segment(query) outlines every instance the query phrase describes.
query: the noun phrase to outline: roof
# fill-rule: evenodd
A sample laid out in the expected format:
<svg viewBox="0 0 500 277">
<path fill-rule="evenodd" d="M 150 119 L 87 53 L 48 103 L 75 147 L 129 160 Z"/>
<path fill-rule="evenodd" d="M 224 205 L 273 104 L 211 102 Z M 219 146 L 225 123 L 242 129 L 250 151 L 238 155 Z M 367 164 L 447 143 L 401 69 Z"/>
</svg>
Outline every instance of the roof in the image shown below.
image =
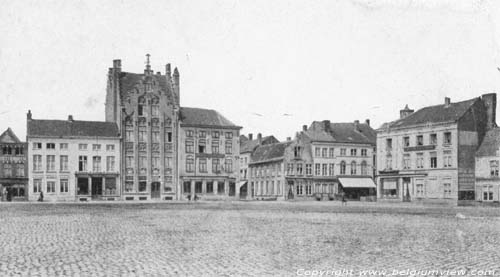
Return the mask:
<svg viewBox="0 0 500 277">
<path fill-rule="evenodd" d="M 388 128 L 399 128 L 412 126 L 424 124 L 429 123 L 436 123 L 455 122 L 459 120 L 479 98 L 473 98 L 473 99 L 452 103 L 448 105 L 443 104 L 439 105 L 425 107 L 401 119 L 391 122 L 385 124 L 379 129 Z"/>
<path fill-rule="evenodd" d="M 240 153 L 242 153 L 253 152 L 258 145 L 259 147 L 259 143 L 258 139 L 248 140 L 250 139 L 243 140 L 242 141 L 240 136 Z M 262 137 L 261 141 L 261 145 L 280 142 L 273 136 L 272 135 L 268 136 Z"/>
<path fill-rule="evenodd" d="M 0 143 L 21 143 L 21 141 L 19 139 L 11 129 L 12 128 L 8 128 L 7 130 L 3 132 L 0 136 Z"/>
<path fill-rule="evenodd" d="M 250 164 L 253 164 L 267 162 L 280 160 L 284 158 L 286 148 L 293 143 L 290 141 L 286 142 L 277 143 L 262 145 L 258 146 L 252 154 L 250 160 Z"/>
<path fill-rule="evenodd" d="M 135 90 L 135 86 L 141 83 L 146 76 L 145 74 L 132 73 L 128 72 L 120 72 L 120 85 L 121 95 L 123 98 L 123 94 Z M 165 93 L 169 94 L 176 100 L 177 104 L 179 100 L 178 95 L 175 95 L 173 90 L 171 84 L 170 80 L 167 80 L 167 75 L 150 74 L 151 77 Z"/>
<path fill-rule="evenodd" d="M 119 137 L 119 131 L 116 123 L 111 122 L 91 121 L 79 121 L 75 120 L 71 121 L 67 120 L 28 120 L 27 136 L 30 137 L 36 136 L 49 137 Z"/>
<path fill-rule="evenodd" d="M 479 148 L 476 153 L 477 158 L 478 157 L 485 156 L 496 156 L 497 152 L 500 148 L 500 128 L 495 128 L 490 130 L 486 133 L 486 134 Z"/>
<path fill-rule="evenodd" d="M 181 125 L 211 126 L 217 127 L 236 128 L 242 128 L 237 126 L 233 123 L 227 119 L 215 110 L 198 108 L 180 107 L 180 117 Z"/>
<path fill-rule="evenodd" d="M 375 145 L 376 141 L 376 134 L 375 130 L 365 123 L 332 123 L 326 120 L 324 121 L 314 121 L 305 133 L 312 141 L 347 143 L 358 143 L 371 144 Z"/>
</svg>

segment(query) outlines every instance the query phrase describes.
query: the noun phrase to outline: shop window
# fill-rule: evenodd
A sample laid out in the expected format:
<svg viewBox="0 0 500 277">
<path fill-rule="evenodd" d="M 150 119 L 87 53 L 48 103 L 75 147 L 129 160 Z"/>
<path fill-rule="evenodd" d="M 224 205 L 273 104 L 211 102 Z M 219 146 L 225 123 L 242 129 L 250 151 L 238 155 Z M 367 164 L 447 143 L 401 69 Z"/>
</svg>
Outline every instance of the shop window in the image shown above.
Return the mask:
<svg viewBox="0 0 500 277">
<path fill-rule="evenodd" d="M 195 182 L 195 193 L 202 193 L 202 182 Z"/>
<path fill-rule="evenodd" d="M 225 192 L 225 183 L 223 182 L 218 182 L 217 193 L 220 194 L 224 194 Z"/>
<path fill-rule="evenodd" d="M 80 195 L 87 195 L 89 192 L 89 179 L 85 177 L 81 177 L 83 178 L 77 178 L 77 194 Z"/>
<path fill-rule="evenodd" d="M 213 183 L 214 182 L 210 181 L 206 183 L 206 193 L 213 193 Z"/>
</svg>

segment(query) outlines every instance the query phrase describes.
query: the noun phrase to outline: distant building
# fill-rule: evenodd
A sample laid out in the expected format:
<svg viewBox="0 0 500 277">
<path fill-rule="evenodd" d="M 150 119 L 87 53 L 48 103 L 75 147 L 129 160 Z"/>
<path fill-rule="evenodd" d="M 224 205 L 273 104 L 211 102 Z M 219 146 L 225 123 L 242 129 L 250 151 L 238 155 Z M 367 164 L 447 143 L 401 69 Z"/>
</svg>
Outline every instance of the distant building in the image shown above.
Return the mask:
<svg viewBox="0 0 500 277">
<path fill-rule="evenodd" d="M 11 129 L 9 128 L 0 135 L 0 191 L 0 201 L 20 201 L 27 200 L 28 196 L 28 183 L 27 146 L 26 142 L 21 142 Z"/>
<path fill-rule="evenodd" d="M 496 202 L 500 201 L 500 178 L 499 174 L 500 164 L 500 128 L 494 128 L 488 131 L 481 145 L 476 154 L 475 181 L 476 179 L 475 188 L 476 200 L 487 203 L 490 202 Z"/>
<path fill-rule="evenodd" d="M 67 120 L 45 120 L 33 119 L 30 110 L 27 115 L 27 144 L 29 148 L 28 162 L 29 182 L 29 201 L 36 201 L 43 191 L 44 201 L 85 201 L 93 199 L 106 200 L 117 200 L 121 198 L 120 166 L 120 134 L 117 126 L 114 122 L 77 121 L 70 115 Z"/>
<path fill-rule="evenodd" d="M 203 199 L 212 198 L 216 198 L 239 197 L 239 191 L 238 184 L 239 160 L 240 147 L 239 140 L 239 131 L 241 127 L 237 126 L 223 116 L 215 110 L 182 107 L 180 110 L 179 121 L 180 126 L 179 137 L 179 172 L 181 187 L 181 195 L 180 199 L 194 199 L 195 195 Z"/>
<path fill-rule="evenodd" d="M 416 200 L 443 201 L 455 203 L 459 200 L 475 200 L 475 194 L 475 154 L 485 135 L 486 131 L 495 127 L 496 94 L 486 94 L 481 97 L 459 102 L 452 102 L 447 97 L 442 105 L 425 107 L 415 112 L 407 107 L 400 111 L 400 119 L 385 124 L 377 130 L 377 148 L 378 198 L 411 201 Z"/>
</svg>

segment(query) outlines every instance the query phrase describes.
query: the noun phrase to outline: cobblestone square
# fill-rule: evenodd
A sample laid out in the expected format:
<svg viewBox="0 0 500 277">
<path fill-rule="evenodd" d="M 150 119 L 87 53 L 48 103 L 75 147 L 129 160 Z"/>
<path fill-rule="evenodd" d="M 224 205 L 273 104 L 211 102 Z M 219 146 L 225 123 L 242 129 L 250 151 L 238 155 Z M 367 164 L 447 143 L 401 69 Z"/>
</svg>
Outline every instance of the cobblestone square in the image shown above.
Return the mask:
<svg viewBox="0 0 500 277">
<path fill-rule="evenodd" d="M 361 270 L 386 270 L 391 273 L 395 270 L 467 270 L 467 276 L 472 276 L 474 270 L 495 270 L 495 277 L 500 275 L 500 209 L 486 208 L 402 205 L 350 202 L 346 208 L 335 202 L 282 203 L 276 202 L 199 202 L 186 203 L 38 204 L 0 204 L 0 275 L 81 276 L 162 276 L 169 275 L 192 276 L 293 276 L 310 273 L 314 270 L 352 270 L 353 276 L 359 276 Z"/>
</svg>

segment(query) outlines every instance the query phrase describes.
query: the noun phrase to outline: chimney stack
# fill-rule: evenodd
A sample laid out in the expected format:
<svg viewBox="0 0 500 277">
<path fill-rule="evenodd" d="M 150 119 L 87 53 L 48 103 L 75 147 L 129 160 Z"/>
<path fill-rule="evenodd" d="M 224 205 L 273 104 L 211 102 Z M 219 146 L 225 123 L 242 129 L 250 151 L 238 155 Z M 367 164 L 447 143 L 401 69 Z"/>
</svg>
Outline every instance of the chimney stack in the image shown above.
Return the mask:
<svg viewBox="0 0 500 277">
<path fill-rule="evenodd" d="M 114 68 L 116 72 L 121 72 L 121 61 L 120 59 L 117 59 L 113 60 L 113 68 Z"/>
<path fill-rule="evenodd" d="M 448 97 L 445 97 L 445 107 L 448 107 L 450 105 L 451 101 L 452 100 Z"/>
<path fill-rule="evenodd" d="M 73 116 L 72 115 L 68 115 L 68 121 L 73 122 L 74 120 L 73 121 Z"/>
<path fill-rule="evenodd" d="M 365 121 L 366 125 L 370 126 L 370 119 L 366 119 Z"/>
<path fill-rule="evenodd" d="M 248 135 L 249 140 L 253 140 L 253 135 L 254 134 L 250 133 Z"/>
<path fill-rule="evenodd" d="M 359 120 L 355 120 L 354 122 L 354 126 L 355 130 L 359 131 Z"/>
<path fill-rule="evenodd" d="M 486 123 L 487 122 L 486 126 L 487 130 L 491 130 L 493 128 L 497 127 L 496 120 L 496 93 L 491 93 L 489 94 L 483 94 L 482 96 L 482 100 L 486 108 L 487 119 Z"/>
<path fill-rule="evenodd" d="M 329 130 L 330 126 L 330 120 L 323 120 L 321 124 L 322 126 L 322 130 L 325 131 Z"/>
<path fill-rule="evenodd" d="M 166 69 L 166 75 L 170 77 L 171 77 L 171 65 L 169 62 L 168 65 L 167 63 L 165 67 Z"/>
<path fill-rule="evenodd" d="M 302 129 L 304 132 L 307 131 L 308 128 L 307 125 L 304 125 L 303 124 Z"/>
<path fill-rule="evenodd" d="M 27 116 L 27 120 L 31 120 L 32 119 L 32 115 L 31 110 L 28 110 Z"/>
<path fill-rule="evenodd" d="M 400 119 L 402 119 L 410 115 L 414 112 L 414 110 L 409 108 L 407 104 L 406 104 L 404 109 L 402 110 L 400 110 Z"/>
<path fill-rule="evenodd" d="M 259 144 L 261 144 L 262 140 L 262 134 L 260 133 L 258 133 L 257 138 Z"/>
</svg>

